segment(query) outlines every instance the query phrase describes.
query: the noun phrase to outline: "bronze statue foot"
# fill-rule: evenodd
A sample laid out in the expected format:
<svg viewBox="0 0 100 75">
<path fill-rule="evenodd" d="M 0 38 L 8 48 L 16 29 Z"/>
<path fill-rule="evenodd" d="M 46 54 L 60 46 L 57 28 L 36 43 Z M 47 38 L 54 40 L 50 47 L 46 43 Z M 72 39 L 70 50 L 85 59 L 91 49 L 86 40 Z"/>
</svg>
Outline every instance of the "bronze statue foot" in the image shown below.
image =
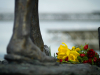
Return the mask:
<svg viewBox="0 0 100 75">
<path fill-rule="evenodd" d="M 43 52 L 32 42 L 30 38 L 24 38 L 22 39 L 17 39 L 19 40 L 15 39 L 17 40 L 12 39 L 9 44 L 7 49 L 7 53 L 9 54 L 5 55 L 5 59 L 9 61 L 15 61 L 19 62 L 26 61 L 28 62 L 29 60 L 29 62 L 35 60 L 39 60 L 41 62 L 53 62 L 57 60 L 53 57 L 48 56 Z"/>
</svg>

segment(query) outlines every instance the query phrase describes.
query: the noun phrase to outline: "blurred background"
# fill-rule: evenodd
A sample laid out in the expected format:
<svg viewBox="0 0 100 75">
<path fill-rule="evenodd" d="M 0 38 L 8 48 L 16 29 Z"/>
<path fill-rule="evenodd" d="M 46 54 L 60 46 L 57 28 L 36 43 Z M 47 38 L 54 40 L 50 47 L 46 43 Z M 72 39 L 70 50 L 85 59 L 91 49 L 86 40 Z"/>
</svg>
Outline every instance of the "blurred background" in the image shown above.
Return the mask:
<svg viewBox="0 0 100 75">
<path fill-rule="evenodd" d="M 44 43 L 44 44 L 48 45 L 51 49 L 51 53 L 53 57 L 54 53 L 58 52 L 58 49 L 62 42 L 65 42 L 71 50 L 71 48 L 72 46 L 85 45 L 85 43 L 89 44 L 89 47 L 92 48 L 98 52 L 99 52 L 99 48 L 98 33 L 98 27 L 100 27 L 100 0 L 65 0 L 39 0 L 39 20 L 41 32 Z M 4 55 L 5 53 L 6 55 L 6 49 L 11 37 L 13 28 L 14 20 L 14 0 L 0 0 L 0 59 L 3 59 Z"/>
</svg>

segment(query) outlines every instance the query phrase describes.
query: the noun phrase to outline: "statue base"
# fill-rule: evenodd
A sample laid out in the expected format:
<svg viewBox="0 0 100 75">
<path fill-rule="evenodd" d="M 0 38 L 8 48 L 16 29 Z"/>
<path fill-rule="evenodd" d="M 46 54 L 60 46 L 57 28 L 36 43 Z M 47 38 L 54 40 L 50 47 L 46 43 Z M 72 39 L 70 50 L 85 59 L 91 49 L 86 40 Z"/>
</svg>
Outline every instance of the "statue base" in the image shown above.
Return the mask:
<svg viewBox="0 0 100 75">
<path fill-rule="evenodd" d="M 0 63 L 0 75 L 99 75 L 100 73 L 100 68 L 96 66 L 88 64 L 63 64 L 51 62 L 47 62 L 39 64 L 34 64 L 24 63 L 20 63 L 20 64 L 15 62 L 15 63 L 13 62 L 11 63 Z"/>
</svg>

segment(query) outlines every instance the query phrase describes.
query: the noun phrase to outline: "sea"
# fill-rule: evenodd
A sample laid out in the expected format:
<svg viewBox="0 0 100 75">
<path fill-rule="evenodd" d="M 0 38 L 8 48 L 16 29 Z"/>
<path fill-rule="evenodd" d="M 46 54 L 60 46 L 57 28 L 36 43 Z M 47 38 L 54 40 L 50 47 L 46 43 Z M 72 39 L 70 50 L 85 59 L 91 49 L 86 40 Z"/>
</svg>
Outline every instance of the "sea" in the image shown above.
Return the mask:
<svg viewBox="0 0 100 75">
<path fill-rule="evenodd" d="M 75 45 L 70 41 L 68 42 L 65 40 L 68 39 L 67 34 L 66 37 L 63 37 L 63 33 L 53 34 L 54 33 L 49 33 L 48 30 L 56 29 L 61 30 L 61 29 L 68 30 L 82 30 L 80 29 L 85 30 L 94 30 L 92 29 L 98 30 L 98 27 L 100 27 L 100 21 L 43 21 L 39 20 L 41 21 L 39 22 L 41 34 L 45 45 L 49 45 L 47 46 L 49 47 L 51 51 L 51 55 L 54 56 L 54 53 L 58 52 L 58 50 L 59 46 L 63 43 L 61 42 L 65 42 L 68 46 L 70 48 L 73 46 Z M 4 58 L 4 56 L 7 52 L 7 46 L 10 40 L 12 35 L 14 22 L 12 21 L 0 21 L 0 59 L 3 60 Z M 97 52 L 99 53 L 99 49 Z"/>
</svg>

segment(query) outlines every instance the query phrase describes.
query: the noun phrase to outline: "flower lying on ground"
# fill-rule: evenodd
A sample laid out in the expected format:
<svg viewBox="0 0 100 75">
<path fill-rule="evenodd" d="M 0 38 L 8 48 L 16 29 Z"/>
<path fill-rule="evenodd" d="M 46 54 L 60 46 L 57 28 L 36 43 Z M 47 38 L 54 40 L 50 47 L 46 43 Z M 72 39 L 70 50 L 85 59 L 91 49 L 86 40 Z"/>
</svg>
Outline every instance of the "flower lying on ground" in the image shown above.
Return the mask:
<svg viewBox="0 0 100 75">
<path fill-rule="evenodd" d="M 69 63 L 67 62 L 76 63 L 88 63 L 92 65 L 98 65 L 100 61 L 99 55 L 92 49 L 89 48 L 87 43 L 85 46 L 77 47 L 73 46 L 72 49 L 69 49 L 67 45 L 63 42 L 62 44 L 64 45 L 60 45 L 60 47 L 58 49 L 58 53 L 55 54 L 57 54 L 57 58 L 58 60 L 57 61 L 61 63 Z"/>
</svg>

